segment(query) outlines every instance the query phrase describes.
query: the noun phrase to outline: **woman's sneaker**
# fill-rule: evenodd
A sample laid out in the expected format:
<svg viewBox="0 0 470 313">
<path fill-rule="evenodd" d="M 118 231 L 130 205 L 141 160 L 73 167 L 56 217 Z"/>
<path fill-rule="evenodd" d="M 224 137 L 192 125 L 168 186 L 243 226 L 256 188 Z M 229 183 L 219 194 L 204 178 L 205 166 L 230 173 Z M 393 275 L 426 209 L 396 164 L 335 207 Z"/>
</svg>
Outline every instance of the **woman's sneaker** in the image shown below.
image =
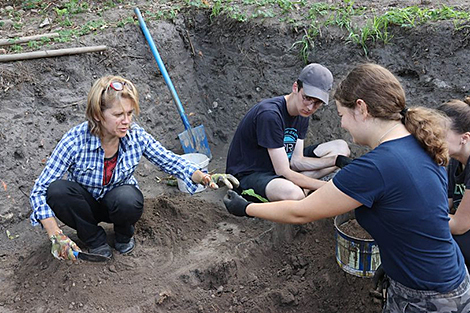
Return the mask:
<svg viewBox="0 0 470 313">
<path fill-rule="evenodd" d="M 90 248 L 89 251 L 90 254 L 100 255 L 105 257 L 107 258 L 111 258 L 112 256 L 112 250 L 110 246 L 106 243 L 96 248 Z"/>
<path fill-rule="evenodd" d="M 127 254 L 133 251 L 135 247 L 135 241 L 134 237 L 131 237 L 130 241 L 128 243 L 124 243 L 116 242 L 115 244 L 115 248 L 119 253 L 123 254 Z"/>
</svg>

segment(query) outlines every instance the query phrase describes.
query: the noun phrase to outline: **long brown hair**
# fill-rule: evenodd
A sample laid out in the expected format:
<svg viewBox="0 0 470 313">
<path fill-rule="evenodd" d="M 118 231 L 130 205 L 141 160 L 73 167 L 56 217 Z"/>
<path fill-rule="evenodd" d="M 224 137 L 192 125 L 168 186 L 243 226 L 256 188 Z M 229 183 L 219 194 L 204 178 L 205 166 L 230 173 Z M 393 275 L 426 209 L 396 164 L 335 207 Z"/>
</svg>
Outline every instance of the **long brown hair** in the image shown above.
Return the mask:
<svg viewBox="0 0 470 313">
<path fill-rule="evenodd" d="M 398 79 L 388 70 L 380 65 L 369 63 L 365 63 L 355 67 L 338 86 L 333 97 L 343 106 L 351 109 L 355 108 L 357 99 L 362 99 L 367 105 L 369 114 L 373 117 L 385 120 L 391 120 L 402 121 L 406 128 L 419 142 L 438 165 L 446 165 L 449 159 L 446 141 L 446 133 L 445 128 L 447 120 L 444 115 L 435 110 L 423 107 L 417 107 L 407 108 L 405 93 Z"/>
</svg>

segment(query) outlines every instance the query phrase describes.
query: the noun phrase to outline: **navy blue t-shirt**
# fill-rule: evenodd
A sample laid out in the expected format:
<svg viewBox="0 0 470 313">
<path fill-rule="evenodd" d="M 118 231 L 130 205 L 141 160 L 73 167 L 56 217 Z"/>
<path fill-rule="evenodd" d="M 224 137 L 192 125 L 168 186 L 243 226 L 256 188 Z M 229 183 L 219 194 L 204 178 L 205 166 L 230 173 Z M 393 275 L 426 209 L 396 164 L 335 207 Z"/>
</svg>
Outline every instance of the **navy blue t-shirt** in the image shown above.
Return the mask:
<svg viewBox="0 0 470 313">
<path fill-rule="evenodd" d="M 445 168 L 436 164 L 412 135 L 385 142 L 370 152 L 355 160 L 336 175 L 333 179 L 334 186 L 366 206 L 356 209 L 356 216 L 358 223 L 369 232 L 379 246 L 382 264 L 385 271 L 391 278 L 410 288 L 421 290 L 431 290 L 439 292 L 448 292 L 456 288 L 463 280 L 466 274 L 463 257 L 450 232 L 448 212 L 447 181 Z"/>
<path fill-rule="evenodd" d="M 285 147 L 287 155 L 290 158 L 294 150 L 297 139 L 304 139 L 308 128 L 309 118 L 300 116 L 289 116 L 287 109 L 287 104 L 284 96 L 280 96 L 273 98 L 264 100 L 251 108 L 247 113 L 240 123 L 234 135 L 228 152 L 226 168 L 226 172 L 238 177 L 250 174 L 256 172 L 270 172 L 274 171 L 272 163 L 267 150 L 269 148 L 278 148 Z"/>
<path fill-rule="evenodd" d="M 453 200 L 453 209 L 457 210 L 463 196 L 465 192 L 470 192 L 466 190 L 470 189 L 470 158 L 469 158 L 466 165 L 464 170 L 463 170 L 460 162 L 452 158 L 447 169 L 449 182 L 448 193 L 448 197 Z M 464 256 L 467 266 L 470 266 L 470 230 L 465 233 L 461 235 L 452 235 L 458 244 Z"/>
</svg>

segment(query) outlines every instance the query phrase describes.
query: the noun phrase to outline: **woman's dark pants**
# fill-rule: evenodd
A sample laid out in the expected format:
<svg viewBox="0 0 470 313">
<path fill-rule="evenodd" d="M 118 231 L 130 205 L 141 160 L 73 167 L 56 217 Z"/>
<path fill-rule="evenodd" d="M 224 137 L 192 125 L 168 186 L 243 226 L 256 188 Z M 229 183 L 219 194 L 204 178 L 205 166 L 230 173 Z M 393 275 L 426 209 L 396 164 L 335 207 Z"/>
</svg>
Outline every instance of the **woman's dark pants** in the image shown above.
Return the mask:
<svg viewBox="0 0 470 313">
<path fill-rule="evenodd" d="M 140 190 L 132 185 L 125 185 L 114 188 L 98 201 L 94 199 L 90 193 L 78 183 L 65 180 L 59 180 L 52 183 L 47 190 L 47 203 L 52 209 L 59 220 L 77 231 L 78 238 L 90 248 L 95 248 L 100 246 L 107 242 L 106 234 L 103 228 L 97 225 L 101 222 L 114 223 L 115 241 L 121 243 L 128 243 L 134 233 L 134 225 L 140 218 L 143 212 L 143 196 Z"/>
</svg>

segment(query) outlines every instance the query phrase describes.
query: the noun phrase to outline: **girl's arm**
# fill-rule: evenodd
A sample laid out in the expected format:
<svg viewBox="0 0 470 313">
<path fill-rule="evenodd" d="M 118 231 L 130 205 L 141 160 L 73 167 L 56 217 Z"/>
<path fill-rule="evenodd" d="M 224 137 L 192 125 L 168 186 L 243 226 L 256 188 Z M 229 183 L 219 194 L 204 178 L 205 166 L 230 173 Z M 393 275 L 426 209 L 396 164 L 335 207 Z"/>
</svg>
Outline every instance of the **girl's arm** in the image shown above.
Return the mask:
<svg viewBox="0 0 470 313">
<path fill-rule="evenodd" d="M 350 211 L 362 205 L 361 203 L 350 197 L 342 192 L 330 181 L 324 186 L 314 192 L 304 199 L 299 201 L 280 201 L 260 204 L 256 203 L 249 204 L 246 208 L 246 213 L 250 216 L 262 218 L 276 222 L 292 224 L 302 224 L 328 217 L 333 217 Z"/>
<path fill-rule="evenodd" d="M 450 219 L 449 224 L 451 231 L 452 235 L 460 235 L 470 230 L 470 191 L 466 190 L 456 212 L 454 215 L 449 215 Z"/>
</svg>

